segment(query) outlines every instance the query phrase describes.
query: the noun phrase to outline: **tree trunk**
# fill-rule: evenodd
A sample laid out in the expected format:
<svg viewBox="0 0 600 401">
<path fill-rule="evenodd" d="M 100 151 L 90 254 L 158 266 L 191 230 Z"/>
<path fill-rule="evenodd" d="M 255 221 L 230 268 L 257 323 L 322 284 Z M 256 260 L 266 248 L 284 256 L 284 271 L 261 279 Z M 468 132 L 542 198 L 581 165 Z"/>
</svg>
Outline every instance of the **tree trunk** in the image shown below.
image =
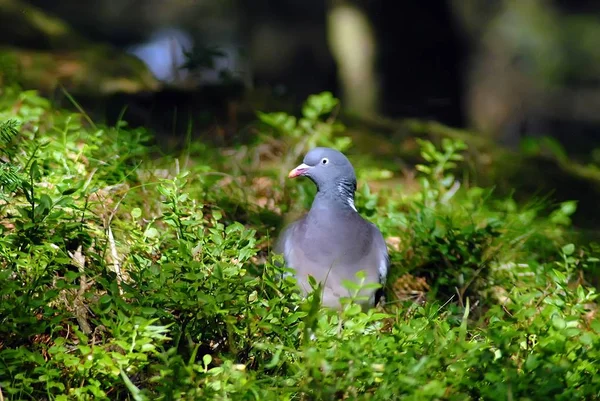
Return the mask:
<svg viewBox="0 0 600 401">
<path fill-rule="evenodd" d="M 371 22 L 365 12 L 348 0 L 332 0 L 329 7 L 327 18 L 328 41 L 330 49 L 337 64 L 340 84 L 342 91 L 342 101 L 345 108 L 354 112 L 365 115 L 373 115 L 379 111 L 380 87 L 375 65 L 377 46 L 375 35 Z"/>
</svg>

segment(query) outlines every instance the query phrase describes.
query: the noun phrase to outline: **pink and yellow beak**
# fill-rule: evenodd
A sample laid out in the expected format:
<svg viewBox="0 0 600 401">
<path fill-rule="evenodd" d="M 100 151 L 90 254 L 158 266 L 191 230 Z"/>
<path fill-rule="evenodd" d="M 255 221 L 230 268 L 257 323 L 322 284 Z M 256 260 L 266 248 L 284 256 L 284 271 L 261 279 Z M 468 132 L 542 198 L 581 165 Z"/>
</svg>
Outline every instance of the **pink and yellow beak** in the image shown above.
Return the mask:
<svg viewBox="0 0 600 401">
<path fill-rule="evenodd" d="M 288 173 L 288 178 L 293 178 L 304 175 L 311 167 L 309 165 L 302 163 Z"/>
</svg>

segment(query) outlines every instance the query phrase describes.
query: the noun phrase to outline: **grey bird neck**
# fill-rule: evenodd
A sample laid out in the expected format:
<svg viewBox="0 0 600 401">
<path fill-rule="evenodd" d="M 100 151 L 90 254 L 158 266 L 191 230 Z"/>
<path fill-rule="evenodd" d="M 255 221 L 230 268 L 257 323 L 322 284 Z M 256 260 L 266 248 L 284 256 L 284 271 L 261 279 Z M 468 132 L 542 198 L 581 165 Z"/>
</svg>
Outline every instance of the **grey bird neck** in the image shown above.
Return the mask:
<svg viewBox="0 0 600 401">
<path fill-rule="evenodd" d="M 311 209 L 309 213 L 317 213 L 324 210 L 333 211 L 331 210 L 357 213 L 354 203 L 354 199 L 356 188 L 356 181 L 348 179 L 344 179 L 338 180 L 333 184 L 324 186 L 317 185 L 317 193 L 313 202 Z"/>
</svg>

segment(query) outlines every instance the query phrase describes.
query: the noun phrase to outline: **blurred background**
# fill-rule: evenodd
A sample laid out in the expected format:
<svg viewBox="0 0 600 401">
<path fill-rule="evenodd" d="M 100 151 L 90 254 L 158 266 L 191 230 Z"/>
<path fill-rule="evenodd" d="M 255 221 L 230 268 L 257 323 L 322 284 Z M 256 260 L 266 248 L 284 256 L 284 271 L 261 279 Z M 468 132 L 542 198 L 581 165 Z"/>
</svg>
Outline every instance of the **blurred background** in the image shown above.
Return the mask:
<svg viewBox="0 0 600 401">
<path fill-rule="evenodd" d="M 39 90 L 63 107 L 82 107 L 94 120 L 114 124 L 121 116 L 132 125 L 145 126 L 168 144 L 175 146 L 192 126 L 193 136 L 223 146 L 252 141 L 256 110 L 296 112 L 308 95 L 328 90 L 341 99 L 344 115 L 359 152 L 380 155 L 398 167 L 407 162 L 412 137 L 426 133 L 466 137 L 473 145 L 482 178 L 507 189 L 519 188 L 522 196 L 551 193 L 558 200 L 579 199 L 580 205 L 578 224 L 592 228 L 600 224 L 595 212 L 600 186 L 600 58 L 600 3 L 590 0 L 447 0 L 438 2 L 369 0 L 276 0 L 93 0 L 0 0 L 0 84 L 18 81 L 23 88 Z"/>
</svg>

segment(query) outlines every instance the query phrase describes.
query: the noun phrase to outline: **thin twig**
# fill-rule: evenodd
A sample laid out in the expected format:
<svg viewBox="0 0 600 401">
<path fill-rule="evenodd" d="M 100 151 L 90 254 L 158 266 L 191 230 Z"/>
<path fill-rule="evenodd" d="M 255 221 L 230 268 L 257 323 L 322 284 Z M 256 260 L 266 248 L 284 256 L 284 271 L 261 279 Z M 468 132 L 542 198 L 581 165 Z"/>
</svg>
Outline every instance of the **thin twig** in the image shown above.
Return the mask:
<svg viewBox="0 0 600 401">
<path fill-rule="evenodd" d="M 116 274 L 117 278 L 117 287 L 118 285 L 120 295 L 123 295 L 123 290 L 121 284 L 123 280 L 122 273 L 116 246 L 112 230 L 110 224 L 107 227 L 107 232 L 109 244 L 111 252 L 111 257 L 112 261 L 113 269 Z"/>
<path fill-rule="evenodd" d="M 453 184 L 449 190 L 441 197 L 440 203 L 445 204 L 449 203 L 448 202 L 457 192 L 460 189 L 461 185 L 460 181 L 456 180 L 455 180 Z"/>
<path fill-rule="evenodd" d="M 453 295 L 442 305 L 438 309 L 436 313 L 438 313 L 447 305 L 453 300 L 455 296 Z"/>
<path fill-rule="evenodd" d="M 97 126 L 95 125 L 93 121 L 90 117 L 81 106 L 74 98 L 65 88 L 64 86 L 60 85 L 60 87 L 63 93 L 67 98 L 77 109 L 94 130 L 97 130 Z"/>
<path fill-rule="evenodd" d="M 458 296 L 459 305 L 462 307 L 464 307 L 463 299 L 462 295 L 463 295 L 459 289 L 457 288 L 459 287 L 455 287 L 455 290 Z"/>
<path fill-rule="evenodd" d="M 99 168 L 94 168 L 90 173 L 82 189 L 83 189 L 83 191 L 87 190 L 94 176 L 98 169 Z"/>
<path fill-rule="evenodd" d="M 85 258 L 83 254 L 81 245 L 80 244 L 75 253 L 69 252 L 72 262 L 78 269 L 81 274 L 80 277 L 80 286 L 75 297 L 73 304 L 75 311 L 76 318 L 82 331 L 87 335 L 91 333 L 92 330 L 87 320 L 87 309 L 83 300 L 86 291 L 88 287 L 87 280 L 85 273 Z"/>
</svg>

